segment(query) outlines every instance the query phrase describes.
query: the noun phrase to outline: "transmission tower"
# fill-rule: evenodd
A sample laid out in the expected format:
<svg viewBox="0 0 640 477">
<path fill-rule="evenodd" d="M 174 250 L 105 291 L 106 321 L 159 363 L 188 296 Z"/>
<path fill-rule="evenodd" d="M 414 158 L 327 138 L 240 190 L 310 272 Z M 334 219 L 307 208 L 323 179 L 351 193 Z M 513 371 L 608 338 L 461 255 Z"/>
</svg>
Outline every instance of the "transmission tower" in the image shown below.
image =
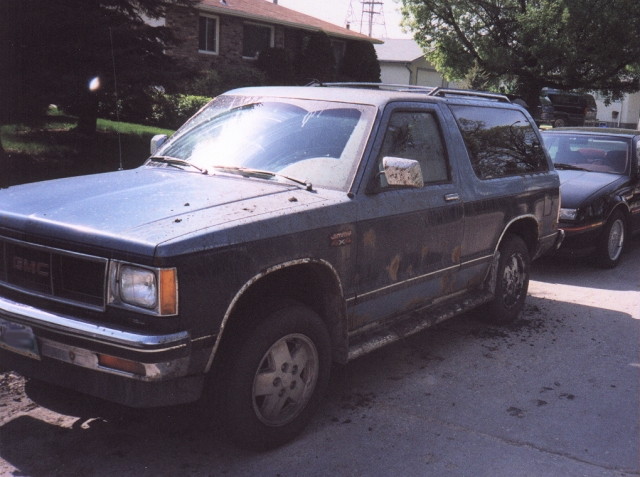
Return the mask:
<svg viewBox="0 0 640 477">
<path fill-rule="evenodd" d="M 387 37 L 384 15 L 384 3 L 382 0 L 350 0 L 350 4 L 346 22 L 351 29 L 351 25 L 358 24 L 357 30 L 361 33 L 371 36 L 378 35 L 382 37 Z M 357 1 L 360 3 L 360 20 L 356 21 L 356 16 L 353 4 Z"/>
</svg>

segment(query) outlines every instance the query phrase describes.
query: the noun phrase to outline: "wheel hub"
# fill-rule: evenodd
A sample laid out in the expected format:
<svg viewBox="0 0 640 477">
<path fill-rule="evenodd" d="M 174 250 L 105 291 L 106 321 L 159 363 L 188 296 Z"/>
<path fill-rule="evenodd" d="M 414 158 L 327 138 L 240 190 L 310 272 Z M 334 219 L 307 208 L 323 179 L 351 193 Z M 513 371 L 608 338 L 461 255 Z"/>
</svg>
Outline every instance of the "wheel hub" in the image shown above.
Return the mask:
<svg viewBox="0 0 640 477">
<path fill-rule="evenodd" d="M 304 409 L 312 394 L 318 377 L 318 357 L 316 348 L 308 337 L 296 334 L 286 336 L 277 341 L 267 352 L 264 357 L 254 379 L 253 392 L 254 409 L 259 419 L 267 425 L 278 426 L 284 425 L 292 420 Z"/>
</svg>

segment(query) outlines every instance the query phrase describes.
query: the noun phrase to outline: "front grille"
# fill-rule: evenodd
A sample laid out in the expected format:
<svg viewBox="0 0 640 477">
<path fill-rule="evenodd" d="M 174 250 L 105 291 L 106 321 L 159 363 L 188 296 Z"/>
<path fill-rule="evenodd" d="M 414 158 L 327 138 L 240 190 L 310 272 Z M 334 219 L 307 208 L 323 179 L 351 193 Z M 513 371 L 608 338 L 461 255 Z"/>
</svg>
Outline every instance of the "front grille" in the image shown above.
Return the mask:
<svg viewBox="0 0 640 477">
<path fill-rule="evenodd" d="M 0 285 L 15 290 L 41 297 L 49 298 L 60 302 L 78 305 L 93 309 L 104 310 L 107 269 L 107 259 L 36 245 L 21 241 L 0 237 Z"/>
</svg>

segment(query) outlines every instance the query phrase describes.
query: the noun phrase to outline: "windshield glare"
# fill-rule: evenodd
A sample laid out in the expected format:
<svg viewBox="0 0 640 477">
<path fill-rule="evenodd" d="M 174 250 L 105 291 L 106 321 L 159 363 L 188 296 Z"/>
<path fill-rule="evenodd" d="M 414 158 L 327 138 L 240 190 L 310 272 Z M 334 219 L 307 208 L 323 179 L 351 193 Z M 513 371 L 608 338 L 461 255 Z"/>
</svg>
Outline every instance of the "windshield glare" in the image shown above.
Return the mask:
<svg viewBox="0 0 640 477">
<path fill-rule="evenodd" d="M 185 160 L 212 173 L 216 173 L 216 167 L 223 168 L 238 167 L 273 172 L 309 182 L 314 186 L 345 190 L 350 184 L 371 126 L 375 111 L 374 107 L 318 101 L 276 98 L 221 96 L 208 105 L 176 132 L 169 142 L 158 151 L 157 155 Z"/>
<path fill-rule="evenodd" d="M 595 136 L 547 133 L 543 132 L 542 137 L 553 162 L 559 166 L 568 166 L 595 172 L 603 172 L 619 174 L 627 173 L 629 154 L 629 142 L 625 139 L 607 136 Z"/>
</svg>

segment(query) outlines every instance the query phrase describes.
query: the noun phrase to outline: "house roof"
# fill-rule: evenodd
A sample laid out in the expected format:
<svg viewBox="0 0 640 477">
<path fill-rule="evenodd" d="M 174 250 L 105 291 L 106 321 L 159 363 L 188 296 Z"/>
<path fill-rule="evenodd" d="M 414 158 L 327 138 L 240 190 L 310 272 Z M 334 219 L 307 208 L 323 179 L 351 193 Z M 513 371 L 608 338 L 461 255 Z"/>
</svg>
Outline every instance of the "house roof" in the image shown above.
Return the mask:
<svg viewBox="0 0 640 477">
<path fill-rule="evenodd" d="M 298 12 L 279 5 L 269 0 L 202 0 L 198 7 L 202 11 L 213 13 L 230 15 L 264 22 L 313 31 L 322 31 L 331 36 L 354 40 L 363 40 L 376 44 L 382 41 L 368 36 Z"/>
<path fill-rule="evenodd" d="M 387 62 L 410 63 L 423 57 L 424 53 L 419 45 L 412 39 L 383 39 L 384 43 L 374 45 L 375 50 L 379 61 Z"/>
</svg>

